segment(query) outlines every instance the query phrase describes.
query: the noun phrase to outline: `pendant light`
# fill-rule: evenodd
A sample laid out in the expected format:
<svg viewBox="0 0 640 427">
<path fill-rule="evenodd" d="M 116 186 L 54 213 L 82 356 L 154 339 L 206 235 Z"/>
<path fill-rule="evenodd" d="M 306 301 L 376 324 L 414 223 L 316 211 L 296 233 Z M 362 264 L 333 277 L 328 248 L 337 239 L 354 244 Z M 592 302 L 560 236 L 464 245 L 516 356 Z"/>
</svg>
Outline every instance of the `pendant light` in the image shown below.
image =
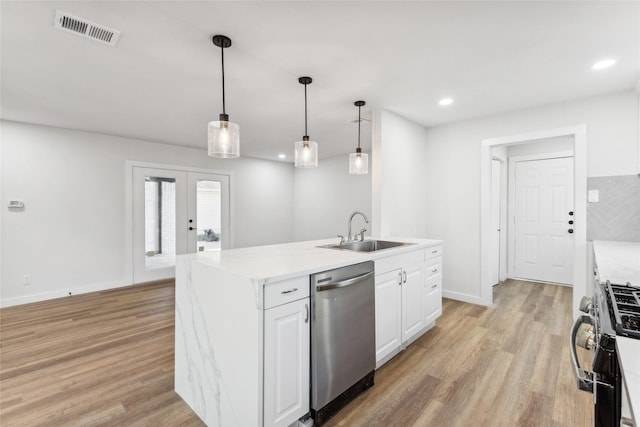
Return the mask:
<svg viewBox="0 0 640 427">
<path fill-rule="evenodd" d="M 317 142 L 311 141 L 310 142 L 307 130 L 307 85 L 312 83 L 312 77 L 300 77 L 298 80 L 300 84 L 303 84 L 305 88 L 305 133 L 302 140 L 295 142 L 295 148 L 294 152 L 295 156 L 295 167 L 300 168 L 313 168 L 318 166 L 318 147 Z"/>
<path fill-rule="evenodd" d="M 362 152 L 360 145 L 361 123 L 362 122 L 361 115 L 361 107 L 365 105 L 365 101 L 357 101 L 353 104 L 358 107 L 358 145 L 355 153 L 350 153 L 349 158 L 349 174 L 356 175 L 361 175 L 368 174 L 368 154 Z"/>
<path fill-rule="evenodd" d="M 221 48 L 222 68 L 222 101 L 223 111 L 219 117 L 219 121 L 212 121 L 208 123 L 208 155 L 212 157 L 223 158 L 236 158 L 240 156 L 239 143 L 239 125 L 229 121 L 229 117 L 226 113 L 225 104 L 224 55 L 224 49 L 230 47 L 232 43 L 230 38 L 223 35 L 215 35 L 212 39 L 214 45 Z"/>
</svg>

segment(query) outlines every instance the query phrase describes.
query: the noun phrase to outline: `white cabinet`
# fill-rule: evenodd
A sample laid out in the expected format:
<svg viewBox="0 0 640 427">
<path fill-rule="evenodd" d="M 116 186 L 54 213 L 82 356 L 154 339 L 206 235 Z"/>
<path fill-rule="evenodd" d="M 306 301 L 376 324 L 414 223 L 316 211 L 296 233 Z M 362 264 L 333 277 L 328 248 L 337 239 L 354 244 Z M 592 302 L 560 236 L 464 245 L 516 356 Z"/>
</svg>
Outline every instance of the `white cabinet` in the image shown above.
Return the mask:
<svg viewBox="0 0 640 427">
<path fill-rule="evenodd" d="M 437 255 L 425 261 L 425 274 L 424 307 L 424 325 L 427 326 L 436 320 L 442 313 L 442 257 L 438 255 L 442 252 L 437 252 Z M 431 251 L 426 252 L 429 255 Z"/>
<path fill-rule="evenodd" d="M 397 269 L 375 276 L 375 300 L 376 308 L 375 312 L 376 326 L 375 330 L 376 336 L 376 363 L 382 360 L 388 359 L 397 353 L 401 347 L 402 341 L 401 306 L 402 302 L 401 295 L 401 291 L 402 269 Z"/>
<path fill-rule="evenodd" d="M 411 340 L 416 338 L 425 326 L 424 305 L 424 262 L 419 262 L 406 267 L 403 271 L 401 290 L 402 296 L 402 342 L 406 343 Z"/>
<path fill-rule="evenodd" d="M 419 337 L 426 331 L 425 314 L 426 305 L 425 280 L 425 258 L 430 248 L 426 250 L 422 249 L 376 260 L 376 276 L 375 280 L 376 290 L 376 367 L 380 367 L 411 342 Z"/>
<path fill-rule="evenodd" d="M 310 301 L 308 295 L 308 276 L 300 282 L 306 282 L 306 288 L 304 293 L 307 297 L 270 308 L 264 310 L 264 426 L 287 426 L 306 414 L 309 410 L 310 334 Z M 291 294 L 302 291 L 299 287 L 286 285 L 281 288 L 271 287 L 285 300 L 291 299 Z M 265 292 L 265 301 L 269 293 Z"/>
</svg>

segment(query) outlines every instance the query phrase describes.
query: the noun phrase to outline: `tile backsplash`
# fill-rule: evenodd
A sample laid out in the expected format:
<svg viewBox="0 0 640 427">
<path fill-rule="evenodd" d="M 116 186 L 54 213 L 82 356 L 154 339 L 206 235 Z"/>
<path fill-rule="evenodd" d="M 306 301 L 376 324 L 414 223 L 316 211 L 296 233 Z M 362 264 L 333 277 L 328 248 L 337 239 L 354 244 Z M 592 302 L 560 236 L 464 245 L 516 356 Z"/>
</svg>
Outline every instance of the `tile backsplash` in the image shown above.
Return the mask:
<svg viewBox="0 0 640 427">
<path fill-rule="evenodd" d="M 588 178 L 587 183 L 588 190 L 598 190 L 599 196 L 599 202 L 587 202 L 587 240 L 604 240 L 640 242 L 640 176 L 634 175 L 599 177 Z"/>
</svg>

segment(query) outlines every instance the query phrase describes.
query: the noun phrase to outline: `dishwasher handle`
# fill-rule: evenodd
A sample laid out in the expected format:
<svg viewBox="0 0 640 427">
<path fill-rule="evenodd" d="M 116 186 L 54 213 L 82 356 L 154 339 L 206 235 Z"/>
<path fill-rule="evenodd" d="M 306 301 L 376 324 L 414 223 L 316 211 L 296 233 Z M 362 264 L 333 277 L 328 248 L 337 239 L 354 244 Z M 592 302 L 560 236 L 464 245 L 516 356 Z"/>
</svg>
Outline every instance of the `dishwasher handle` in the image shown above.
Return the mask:
<svg viewBox="0 0 640 427">
<path fill-rule="evenodd" d="M 325 284 L 321 285 L 316 285 L 316 291 L 319 292 L 337 288 L 349 286 L 362 281 L 373 275 L 375 271 L 370 271 L 370 272 L 360 275 L 343 280 L 335 282 Z"/>
</svg>

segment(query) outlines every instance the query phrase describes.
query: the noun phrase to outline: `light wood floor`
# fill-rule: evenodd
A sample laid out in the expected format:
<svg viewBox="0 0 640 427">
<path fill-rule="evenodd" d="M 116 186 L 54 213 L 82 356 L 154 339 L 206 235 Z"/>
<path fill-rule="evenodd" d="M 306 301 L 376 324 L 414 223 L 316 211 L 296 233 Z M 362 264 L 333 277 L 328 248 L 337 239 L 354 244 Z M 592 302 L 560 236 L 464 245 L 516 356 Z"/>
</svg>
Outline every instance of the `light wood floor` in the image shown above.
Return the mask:
<svg viewBox="0 0 640 427">
<path fill-rule="evenodd" d="M 494 288 L 494 307 L 486 308 L 449 300 L 444 301 L 443 315 L 437 322 L 437 326 L 376 373 L 376 385 L 358 398 L 325 425 L 329 427 L 342 426 L 593 426 L 591 395 L 577 391 L 570 369 L 567 335 L 570 328 L 571 289 L 548 285 L 510 281 Z M 171 282 L 82 295 L 0 310 L 0 426 L 202 426 L 201 422 L 173 391 L 174 291 Z"/>
</svg>

